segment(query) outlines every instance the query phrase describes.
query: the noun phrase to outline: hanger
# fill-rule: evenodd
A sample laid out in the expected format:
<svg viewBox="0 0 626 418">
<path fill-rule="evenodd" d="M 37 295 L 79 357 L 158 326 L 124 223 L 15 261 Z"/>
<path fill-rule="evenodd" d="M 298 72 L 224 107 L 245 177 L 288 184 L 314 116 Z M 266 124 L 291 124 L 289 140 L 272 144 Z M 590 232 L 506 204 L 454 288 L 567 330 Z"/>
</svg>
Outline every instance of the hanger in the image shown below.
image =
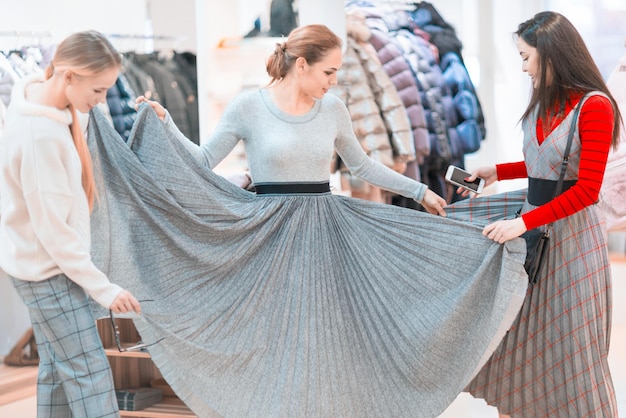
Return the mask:
<svg viewBox="0 0 626 418">
<path fill-rule="evenodd" d="M 164 35 L 142 34 L 125 34 L 114 33 L 105 35 L 112 40 L 123 40 L 130 41 L 134 44 L 142 43 L 144 53 L 151 53 L 155 52 L 154 42 L 157 41 L 161 43 L 168 43 L 171 47 L 168 49 L 179 50 L 181 42 L 185 41 L 188 37 L 181 35 Z M 137 50 L 142 48 L 132 48 L 130 49 Z"/>
</svg>

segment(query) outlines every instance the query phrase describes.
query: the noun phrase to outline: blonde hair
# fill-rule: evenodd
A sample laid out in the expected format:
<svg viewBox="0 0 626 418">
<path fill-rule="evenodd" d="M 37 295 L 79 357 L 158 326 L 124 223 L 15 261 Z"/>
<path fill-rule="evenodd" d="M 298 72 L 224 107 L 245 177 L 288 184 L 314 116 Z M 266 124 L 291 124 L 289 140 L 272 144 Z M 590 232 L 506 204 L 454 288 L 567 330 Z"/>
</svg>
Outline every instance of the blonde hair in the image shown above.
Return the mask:
<svg viewBox="0 0 626 418">
<path fill-rule="evenodd" d="M 281 43 L 277 43 L 273 54 L 267 59 L 266 66 L 267 73 L 271 78 L 270 85 L 282 80 L 289 71 L 295 62 L 297 58 L 302 57 L 306 60 L 308 64 L 314 64 L 324 59 L 331 50 L 342 47 L 342 40 L 325 25 L 317 24 L 309 25 L 298 27 L 291 31 L 286 41 Z"/>
<path fill-rule="evenodd" d="M 47 80 L 55 74 L 55 69 L 69 70 L 81 75 L 93 75 L 114 67 L 121 68 L 121 56 L 105 36 L 96 31 L 85 31 L 75 33 L 67 37 L 58 45 L 52 60 L 46 69 L 45 76 Z M 71 103 L 69 107 L 72 114 L 72 122 L 70 129 L 76 149 L 80 158 L 82 169 L 82 184 L 89 203 L 89 208 L 92 209 L 97 192 L 93 172 L 93 164 L 87 144 L 79 124 L 75 107 Z"/>
</svg>

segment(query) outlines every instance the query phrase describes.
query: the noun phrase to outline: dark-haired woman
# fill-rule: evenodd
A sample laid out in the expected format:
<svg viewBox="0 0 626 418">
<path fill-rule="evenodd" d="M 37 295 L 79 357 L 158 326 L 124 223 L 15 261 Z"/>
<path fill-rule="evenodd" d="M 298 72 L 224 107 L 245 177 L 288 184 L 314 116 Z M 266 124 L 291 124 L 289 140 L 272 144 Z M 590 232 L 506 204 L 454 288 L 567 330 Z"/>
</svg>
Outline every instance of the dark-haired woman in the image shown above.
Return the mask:
<svg viewBox="0 0 626 418">
<path fill-rule="evenodd" d="M 475 218 L 480 211 L 489 212 L 489 222 L 482 233 L 497 242 L 504 243 L 530 230 L 553 223 L 548 260 L 537 281 L 530 286 L 520 315 L 498 349 L 468 388 L 471 393 L 497 407 L 501 413 L 513 417 L 617 417 L 617 407 L 608 361 L 611 320 L 611 273 L 604 230 L 596 206 L 610 147 L 617 145 L 621 118 L 618 107 L 577 30 L 563 15 L 553 12 L 543 12 L 520 24 L 515 34 L 523 70 L 531 77 L 532 93 L 528 106 L 522 117 L 524 161 L 480 168 L 474 171 L 469 181 L 480 175 L 490 184 L 497 180 L 529 177 L 529 189 L 520 216 L 515 218 L 512 212 L 515 208 L 508 195 L 474 199 L 450 209 L 452 217 L 465 216 L 467 209 Z M 571 126 L 574 130 L 564 190 L 559 196 L 553 197 Z M 495 202 L 502 205 L 507 201 L 510 209 L 506 220 L 492 208 Z M 577 121 L 572 110 L 583 100 Z"/>
</svg>

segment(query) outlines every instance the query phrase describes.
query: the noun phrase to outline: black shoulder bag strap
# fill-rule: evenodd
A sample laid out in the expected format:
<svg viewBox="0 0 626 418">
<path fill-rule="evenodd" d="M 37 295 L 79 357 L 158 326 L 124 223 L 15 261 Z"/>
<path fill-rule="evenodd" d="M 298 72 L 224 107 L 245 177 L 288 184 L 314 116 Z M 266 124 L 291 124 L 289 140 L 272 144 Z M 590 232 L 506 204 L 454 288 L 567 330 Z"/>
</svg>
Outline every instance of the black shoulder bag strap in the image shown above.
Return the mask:
<svg viewBox="0 0 626 418">
<path fill-rule="evenodd" d="M 525 268 L 528 274 L 530 283 L 536 283 L 543 261 L 547 255 L 549 244 L 550 235 L 554 224 L 551 221 L 546 227 L 544 231 L 536 241 L 532 241 L 527 248 L 528 253 L 525 265 Z M 574 110 L 573 117 L 568 135 L 568 138 L 561 165 L 561 170 L 559 178 L 553 198 L 557 197 L 561 193 L 566 172 L 569 161 L 569 156 L 573 139 L 573 135 L 576 129 L 579 111 L 586 96 L 581 98 Z"/>
<path fill-rule="evenodd" d="M 582 106 L 583 102 L 588 95 L 584 95 L 580 100 L 574 110 L 573 117 L 568 135 L 568 138 L 561 165 L 561 170 L 559 179 L 556 188 L 555 192 L 554 197 L 557 197 L 561 193 L 563 185 L 564 179 L 569 161 L 569 156 L 573 139 L 573 135 L 576 129 L 578 119 L 578 115 Z M 552 226 L 552 223 L 548 225 Z"/>
</svg>

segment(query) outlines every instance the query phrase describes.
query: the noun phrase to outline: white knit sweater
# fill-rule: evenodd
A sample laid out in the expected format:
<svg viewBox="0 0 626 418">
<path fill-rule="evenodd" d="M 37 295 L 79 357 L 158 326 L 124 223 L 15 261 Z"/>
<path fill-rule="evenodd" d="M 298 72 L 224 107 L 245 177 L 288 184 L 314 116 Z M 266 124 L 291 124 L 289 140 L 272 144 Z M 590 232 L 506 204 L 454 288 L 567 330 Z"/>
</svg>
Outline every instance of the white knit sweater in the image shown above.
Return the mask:
<svg viewBox="0 0 626 418">
<path fill-rule="evenodd" d="M 4 134 L 0 141 L 1 170 L 0 175 L 1 214 L 0 223 L 0 266 L 10 275 L 16 278 L 29 281 L 40 281 L 62 273 L 86 290 L 89 295 L 107 309 L 122 289 L 111 282 L 92 262 L 90 252 L 90 215 L 87 200 L 81 183 L 81 163 L 68 128 L 72 120 L 71 112 L 28 102 L 25 97 L 25 89 L 29 84 L 42 81 L 41 75 L 32 75 L 18 81 L 14 88 L 6 116 Z"/>
</svg>

